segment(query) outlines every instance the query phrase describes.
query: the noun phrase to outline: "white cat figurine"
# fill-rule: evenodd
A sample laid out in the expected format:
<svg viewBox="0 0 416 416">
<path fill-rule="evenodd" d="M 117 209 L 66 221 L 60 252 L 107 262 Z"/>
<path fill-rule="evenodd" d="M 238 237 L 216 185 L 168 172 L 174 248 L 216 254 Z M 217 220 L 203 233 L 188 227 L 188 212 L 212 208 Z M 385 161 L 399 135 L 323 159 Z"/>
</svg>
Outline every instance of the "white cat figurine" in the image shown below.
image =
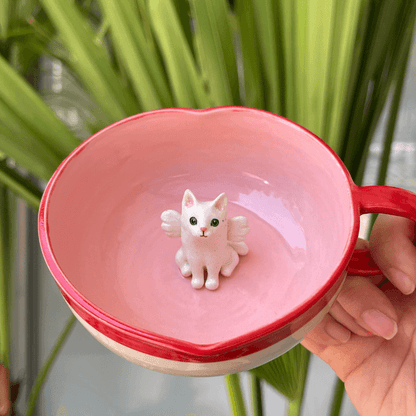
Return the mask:
<svg viewBox="0 0 416 416">
<path fill-rule="evenodd" d="M 239 262 L 239 255 L 247 255 L 248 247 L 243 240 L 249 231 L 248 220 L 242 216 L 235 217 L 227 220 L 228 199 L 224 192 L 213 201 L 202 202 L 198 201 L 190 190 L 186 190 L 183 197 L 181 214 L 173 210 L 164 211 L 161 216 L 162 222 L 161 226 L 168 236 L 175 238 L 181 237 L 182 245 L 174 258 L 184 277 L 192 276 L 191 284 L 193 288 L 198 289 L 204 285 L 204 274 L 207 270 L 207 279 L 204 286 L 213 291 L 219 287 L 219 273 L 229 277 Z"/>
</svg>

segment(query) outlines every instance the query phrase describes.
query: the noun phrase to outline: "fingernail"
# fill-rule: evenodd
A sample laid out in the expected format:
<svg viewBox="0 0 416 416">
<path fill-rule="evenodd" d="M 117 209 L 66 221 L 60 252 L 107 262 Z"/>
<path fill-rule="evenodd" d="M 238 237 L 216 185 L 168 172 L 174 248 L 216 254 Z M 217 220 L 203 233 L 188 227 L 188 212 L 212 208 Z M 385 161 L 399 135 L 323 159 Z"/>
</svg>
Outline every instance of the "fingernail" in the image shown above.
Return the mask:
<svg viewBox="0 0 416 416">
<path fill-rule="evenodd" d="M 331 325 L 327 325 L 325 329 L 328 335 L 334 339 L 342 343 L 345 343 L 349 341 L 351 334 L 349 330 L 345 328 L 340 325 L 333 325 L 329 324 Z"/>
<path fill-rule="evenodd" d="M 377 310 L 368 310 L 363 313 L 362 316 L 363 321 L 376 333 L 384 338 L 388 340 L 392 339 L 396 335 L 398 328 L 396 322 L 381 312 Z"/>
<path fill-rule="evenodd" d="M 4 404 L 0 406 L 0 415 L 6 415 L 9 409 L 9 405 L 5 404 Z"/>
<path fill-rule="evenodd" d="M 412 294 L 415 290 L 415 285 L 408 276 L 404 273 L 396 269 L 390 269 L 389 272 L 390 277 L 391 277 L 395 284 L 403 294 L 408 295 Z"/>
</svg>

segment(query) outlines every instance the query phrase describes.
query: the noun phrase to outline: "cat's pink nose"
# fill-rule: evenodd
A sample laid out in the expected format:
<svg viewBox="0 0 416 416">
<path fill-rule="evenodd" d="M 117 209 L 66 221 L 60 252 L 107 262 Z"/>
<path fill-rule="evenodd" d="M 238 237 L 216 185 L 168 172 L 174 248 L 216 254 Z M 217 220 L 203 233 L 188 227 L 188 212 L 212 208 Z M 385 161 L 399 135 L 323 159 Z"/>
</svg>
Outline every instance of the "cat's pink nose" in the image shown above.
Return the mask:
<svg viewBox="0 0 416 416">
<path fill-rule="evenodd" d="M 204 232 L 207 231 L 207 227 L 200 227 L 200 230 Z"/>
</svg>

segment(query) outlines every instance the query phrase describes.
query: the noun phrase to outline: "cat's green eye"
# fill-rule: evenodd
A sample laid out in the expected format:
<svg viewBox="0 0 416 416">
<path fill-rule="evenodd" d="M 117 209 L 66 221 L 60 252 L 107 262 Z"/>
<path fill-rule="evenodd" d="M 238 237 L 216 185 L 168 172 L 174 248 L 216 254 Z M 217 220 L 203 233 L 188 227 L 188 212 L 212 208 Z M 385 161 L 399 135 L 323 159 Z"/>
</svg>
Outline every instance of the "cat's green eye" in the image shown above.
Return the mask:
<svg viewBox="0 0 416 416">
<path fill-rule="evenodd" d="M 213 220 L 212 218 L 211 225 L 211 226 L 216 227 L 219 225 L 219 220 L 215 218 Z"/>
<path fill-rule="evenodd" d="M 197 223 L 197 219 L 195 217 L 191 217 L 190 220 L 191 225 L 196 225 Z"/>
</svg>

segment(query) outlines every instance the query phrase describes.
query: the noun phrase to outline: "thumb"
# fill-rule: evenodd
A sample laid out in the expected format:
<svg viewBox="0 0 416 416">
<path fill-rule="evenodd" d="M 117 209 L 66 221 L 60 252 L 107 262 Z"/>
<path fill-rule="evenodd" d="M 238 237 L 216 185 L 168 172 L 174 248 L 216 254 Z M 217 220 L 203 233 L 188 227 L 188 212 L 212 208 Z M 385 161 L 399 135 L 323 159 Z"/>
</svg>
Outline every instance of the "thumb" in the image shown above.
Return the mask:
<svg viewBox="0 0 416 416">
<path fill-rule="evenodd" d="M 409 295 L 415 290 L 416 276 L 416 248 L 413 243 L 415 239 L 416 231 L 416 224 L 412 221 L 405 218 L 380 214 L 375 222 L 370 239 L 370 248 L 372 257 L 385 276 L 404 294 Z"/>
</svg>

